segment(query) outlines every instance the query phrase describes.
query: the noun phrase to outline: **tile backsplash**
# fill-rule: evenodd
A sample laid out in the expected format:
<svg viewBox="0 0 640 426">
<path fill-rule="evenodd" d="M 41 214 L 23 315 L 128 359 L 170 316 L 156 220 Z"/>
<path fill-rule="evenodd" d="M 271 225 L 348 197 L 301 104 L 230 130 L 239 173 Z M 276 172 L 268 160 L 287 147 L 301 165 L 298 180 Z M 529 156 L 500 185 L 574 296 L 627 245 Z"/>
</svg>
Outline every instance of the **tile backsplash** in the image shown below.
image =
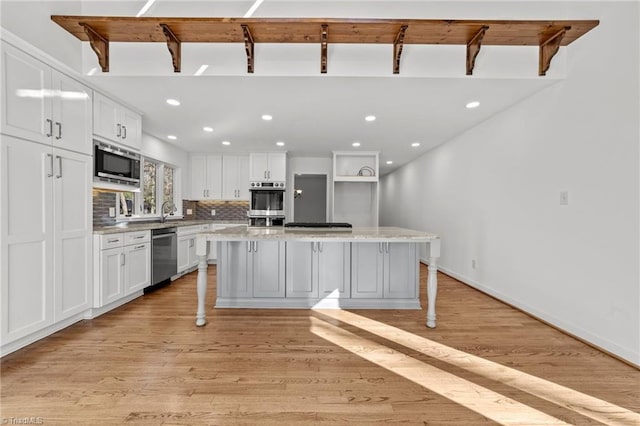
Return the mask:
<svg viewBox="0 0 640 426">
<path fill-rule="evenodd" d="M 109 217 L 109 208 L 116 206 L 116 192 L 101 191 L 93 189 L 93 227 L 114 225 L 116 222 L 114 217 Z"/>
</svg>

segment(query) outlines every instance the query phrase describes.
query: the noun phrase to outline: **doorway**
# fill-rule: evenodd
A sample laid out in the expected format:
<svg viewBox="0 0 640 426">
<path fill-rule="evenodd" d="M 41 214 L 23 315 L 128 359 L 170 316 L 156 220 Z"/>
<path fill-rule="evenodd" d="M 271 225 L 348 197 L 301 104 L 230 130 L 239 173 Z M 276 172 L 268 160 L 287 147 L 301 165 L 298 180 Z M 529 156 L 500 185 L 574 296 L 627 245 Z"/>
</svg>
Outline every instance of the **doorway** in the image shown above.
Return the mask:
<svg viewBox="0 0 640 426">
<path fill-rule="evenodd" d="M 326 222 L 327 198 L 327 175 L 321 174 L 296 174 L 294 177 L 294 222 L 312 222 L 317 223 L 322 222 Z"/>
</svg>

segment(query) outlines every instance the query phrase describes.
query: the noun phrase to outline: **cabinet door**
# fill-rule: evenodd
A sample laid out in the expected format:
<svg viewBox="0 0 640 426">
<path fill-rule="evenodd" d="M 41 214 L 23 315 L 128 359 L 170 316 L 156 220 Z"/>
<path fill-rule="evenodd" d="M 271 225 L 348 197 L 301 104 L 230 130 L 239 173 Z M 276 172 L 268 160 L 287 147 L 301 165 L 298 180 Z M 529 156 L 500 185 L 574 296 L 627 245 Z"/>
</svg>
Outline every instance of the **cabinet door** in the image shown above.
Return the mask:
<svg viewBox="0 0 640 426">
<path fill-rule="evenodd" d="M 115 102 L 95 91 L 93 101 L 93 133 L 97 135 L 118 143 L 121 142 L 122 132 L 122 125 L 120 122 L 120 106 Z"/>
<path fill-rule="evenodd" d="M 218 296 L 229 298 L 248 298 L 253 296 L 253 289 L 251 280 L 252 258 L 249 252 L 251 248 L 251 242 L 238 241 L 232 242 L 221 242 L 218 246 L 218 263 L 225 266 L 218 269 Z"/>
<path fill-rule="evenodd" d="M 125 288 L 124 293 L 125 296 L 141 290 L 150 285 L 151 281 L 151 256 L 150 243 L 141 243 L 143 244 L 132 245 L 124 247 L 124 284 Z"/>
<path fill-rule="evenodd" d="M 186 236 L 182 237 L 177 237 L 177 272 L 180 273 L 188 269 L 189 265 L 189 237 Z"/>
<path fill-rule="evenodd" d="M 1 75 L 2 85 L 2 105 L 1 109 L 2 123 L 2 132 L 11 135 L 41 143 L 50 144 L 53 122 L 51 118 L 52 107 L 50 87 L 51 81 L 51 69 L 45 64 L 5 43 L 2 43 L 2 71 Z"/>
<path fill-rule="evenodd" d="M 222 157 L 222 200 L 234 200 L 238 199 L 238 176 L 239 156 L 225 156 Z"/>
<path fill-rule="evenodd" d="M 269 153 L 268 162 L 268 180 L 273 181 L 286 181 L 286 153 Z"/>
<path fill-rule="evenodd" d="M 383 294 L 383 268 L 384 258 L 383 254 L 382 243 L 351 243 L 352 270 L 351 273 L 351 298 L 381 298 Z"/>
<path fill-rule="evenodd" d="M 54 260 L 54 269 L 55 273 L 54 286 L 55 303 L 54 318 L 58 321 L 79 313 L 91 306 L 92 274 L 91 260 L 92 246 L 92 160 L 89 156 L 59 149 L 54 149 L 54 175 L 52 179 L 54 184 L 54 237 L 55 241 Z"/>
<path fill-rule="evenodd" d="M 351 250 L 350 243 L 330 243 L 320 242 L 318 248 L 318 263 L 317 268 L 318 272 L 319 296 L 322 298 L 350 298 L 351 270 Z"/>
<path fill-rule="evenodd" d="M 193 236 L 189 238 L 188 243 L 188 250 L 189 268 L 193 267 L 198 265 L 199 260 L 196 254 L 196 238 L 197 237 Z"/>
<path fill-rule="evenodd" d="M 286 246 L 286 298 L 318 298 L 318 243 L 312 242 L 299 242 L 287 241 Z"/>
<path fill-rule="evenodd" d="M 206 199 L 207 182 L 206 181 L 206 171 L 207 165 L 206 156 L 197 156 L 195 155 L 191 157 L 191 198 L 195 200 L 202 200 Z"/>
<path fill-rule="evenodd" d="M 1 341 L 5 344 L 52 324 L 53 274 L 53 243 L 52 186 L 50 147 L 2 135 L 0 139 L 0 225 L 0 283 Z"/>
<path fill-rule="evenodd" d="M 100 269 L 100 279 L 101 301 L 99 308 L 119 299 L 124 296 L 124 273 L 123 269 L 125 260 L 124 253 L 122 248 L 115 248 L 113 249 L 102 250 L 101 254 Z"/>
<path fill-rule="evenodd" d="M 414 299 L 418 297 L 418 263 L 416 243 L 385 243 L 384 282 L 384 298 L 412 298 Z"/>
<path fill-rule="evenodd" d="M 277 241 L 254 241 L 252 273 L 253 273 L 253 297 L 278 297 L 280 298 L 285 296 L 285 261 L 284 244 Z"/>
<path fill-rule="evenodd" d="M 121 140 L 122 144 L 126 145 L 136 150 L 140 150 L 142 143 L 141 139 L 142 127 L 142 119 L 140 115 L 121 106 L 121 111 L 120 122 L 122 127 L 121 130 Z"/>
<path fill-rule="evenodd" d="M 267 180 L 268 170 L 268 153 L 251 153 L 249 162 L 250 164 L 250 175 L 249 177 L 250 181 L 263 181 Z"/>
<path fill-rule="evenodd" d="M 222 157 L 218 155 L 214 155 L 206 157 L 206 162 L 207 199 L 216 200 L 222 199 Z"/>
<path fill-rule="evenodd" d="M 87 87 L 73 79 L 56 71 L 52 71 L 52 88 L 61 95 L 53 98 L 53 145 L 58 147 L 89 155 L 92 155 L 92 91 Z"/>
<path fill-rule="evenodd" d="M 249 176 L 249 157 L 245 155 L 243 156 L 238 156 L 237 178 L 238 200 L 247 201 L 250 199 L 249 187 L 250 183 Z"/>
</svg>

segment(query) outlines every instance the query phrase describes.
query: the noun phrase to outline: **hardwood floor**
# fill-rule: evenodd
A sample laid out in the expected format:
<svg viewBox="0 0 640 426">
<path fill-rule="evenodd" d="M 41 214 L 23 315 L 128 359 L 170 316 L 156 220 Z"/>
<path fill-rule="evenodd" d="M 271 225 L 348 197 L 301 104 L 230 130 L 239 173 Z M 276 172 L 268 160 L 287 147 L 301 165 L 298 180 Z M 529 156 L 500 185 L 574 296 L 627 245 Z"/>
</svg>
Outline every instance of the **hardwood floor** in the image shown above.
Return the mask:
<svg viewBox="0 0 640 426">
<path fill-rule="evenodd" d="M 399 310 L 273 310 L 209 309 L 207 326 L 199 328 L 194 325 L 196 300 L 194 273 L 94 320 L 82 322 L 1 359 L 1 414 L 3 423 L 26 418 L 46 424 L 302 424 L 309 423 L 362 424 L 387 423 L 473 425 L 494 424 L 640 424 L 640 371 L 444 275 L 439 275 L 438 329 L 425 328 L 425 311 Z M 426 270 L 421 268 L 421 302 L 426 308 Z M 208 292 L 208 307 L 215 302 L 214 286 Z M 215 284 L 215 267 L 210 267 L 210 282 Z"/>
</svg>

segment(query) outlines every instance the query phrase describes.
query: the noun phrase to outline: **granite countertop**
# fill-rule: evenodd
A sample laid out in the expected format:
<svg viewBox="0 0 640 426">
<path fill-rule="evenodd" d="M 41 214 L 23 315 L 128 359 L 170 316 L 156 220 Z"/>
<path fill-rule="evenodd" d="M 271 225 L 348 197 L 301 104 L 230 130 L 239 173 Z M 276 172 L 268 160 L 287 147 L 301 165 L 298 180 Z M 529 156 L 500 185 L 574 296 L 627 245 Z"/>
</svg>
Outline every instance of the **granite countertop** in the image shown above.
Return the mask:
<svg viewBox="0 0 640 426">
<path fill-rule="evenodd" d="M 396 227 L 357 227 L 347 230 L 343 228 L 332 230 L 322 228 L 314 229 L 305 228 L 295 229 L 279 227 L 253 227 L 245 226 L 233 226 L 218 230 L 199 233 L 210 241 L 237 241 L 260 240 L 271 240 L 320 241 L 350 241 L 391 242 L 427 242 L 440 239 L 438 235 L 431 233 Z"/>
<path fill-rule="evenodd" d="M 158 222 L 122 222 L 118 224 L 108 226 L 94 227 L 93 232 L 95 234 L 109 234 L 138 231 L 188 226 L 205 224 L 234 225 L 246 225 L 246 221 L 223 221 L 217 222 L 214 220 L 168 220 L 164 223 Z"/>
</svg>

